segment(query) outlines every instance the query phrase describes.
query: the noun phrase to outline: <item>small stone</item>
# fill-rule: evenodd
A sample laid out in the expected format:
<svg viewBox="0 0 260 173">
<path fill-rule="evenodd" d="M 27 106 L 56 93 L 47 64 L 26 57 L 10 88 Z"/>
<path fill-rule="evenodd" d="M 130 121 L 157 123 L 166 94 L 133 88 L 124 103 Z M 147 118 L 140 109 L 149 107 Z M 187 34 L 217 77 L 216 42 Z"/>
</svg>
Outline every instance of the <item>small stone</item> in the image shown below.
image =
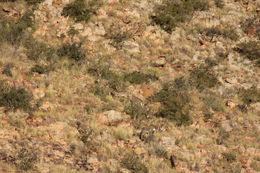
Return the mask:
<svg viewBox="0 0 260 173">
<path fill-rule="evenodd" d="M 165 66 L 165 65 L 167 62 L 165 58 L 166 57 L 161 57 L 155 61 L 154 64 L 155 67 L 161 67 Z"/>
<path fill-rule="evenodd" d="M 108 125 L 116 125 L 121 122 L 126 120 L 130 119 L 130 116 L 129 116 L 125 114 L 121 114 L 123 113 L 114 110 L 110 110 L 110 111 L 103 112 L 101 115 L 100 121 L 105 124 Z"/>
<path fill-rule="evenodd" d="M 227 121 L 223 121 L 221 124 L 221 128 L 222 127 L 224 131 L 228 132 L 232 131 L 233 128 L 231 127 L 230 122 L 229 120 L 225 120 Z"/>
<path fill-rule="evenodd" d="M 226 106 L 232 109 L 236 107 L 236 104 L 230 100 L 229 100 L 226 102 Z"/>
</svg>

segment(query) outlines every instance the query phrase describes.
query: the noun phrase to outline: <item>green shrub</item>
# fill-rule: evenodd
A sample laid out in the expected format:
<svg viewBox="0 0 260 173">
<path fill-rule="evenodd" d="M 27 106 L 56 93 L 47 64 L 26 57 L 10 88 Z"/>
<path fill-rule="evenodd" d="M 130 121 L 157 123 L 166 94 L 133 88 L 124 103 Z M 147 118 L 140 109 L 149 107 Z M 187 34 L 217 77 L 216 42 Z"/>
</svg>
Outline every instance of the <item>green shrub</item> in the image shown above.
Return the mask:
<svg viewBox="0 0 260 173">
<path fill-rule="evenodd" d="M 213 114 L 209 112 L 206 112 L 204 115 L 204 119 L 206 122 L 211 119 L 213 118 Z"/>
<path fill-rule="evenodd" d="M 210 71 L 209 67 L 201 66 L 195 69 L 191 72 L 189 81 L 191 85 L 192 86 L 196 88 L 201 91 L 202 91 L 207 88 L 211 88 L 216 86 L 219 83 L 217 77 L 214 73 L 215 72 Z"/>
<path fill-rule="evenodd" d="M 1 29 L 0 38 L 0 42 L 6 42 L 13 45 L 18 44 L 19 44 L 23 37 L 28 27 L 33 27 L 33 18 L 32 20 L 33 15 L 32 11 L 28 10 L 21 18 L 16 21 L 8 20 L 6 17 L 0 18 L 0 31 Z"/>
<path fill-rule="evenodd" d="M 225 5 L 223 1 L 224 0 L 214 0 L 216 7 L 221 8 L 222 9 Z"/>
<path fill-rule="evenodd" d="M 34 65 L 31 69 L 31 72 L 34 72 L 40 74 L 47 74 L 54 69 L 49 65 L 39 65 L 38 64 Z"/>
<path fill-rule="evenodd" d="M 8 63 L 4 68 L 2 72 L 2 74 L 5 74 L 7 76 L 12 77 L 12 71 L 11 71 L 14 66 L 14 64 L 12 63 Z"/>
<path fill-rule="evenodd" d="M 84 60 L 86 56 L 86 52 L 85 51 L 81 49 L 81 44 L 78 44 L 75 43 L 71 44 L 65 44 L 60 48 L 59 48 L 57 52 L 58 54 L 58 56 L 63 57 L 67 57 L 72 60 L 79 61 Z"/>
<path fill-rule="evenodd" d="M 108 81 L 108 84 L 110 88 L 115 90 L 118 91 L 124 89 L 126 87 L 125 82 L 123 76 L 109 69 L 109 64 L 105 63 L 107 62 L 101 62 L 104 60 L 99 60 L 98 62 L 93 64 L 88 70 L 88 73 L 96 77 L 100 77 Z"/>
<path fill-rule="evenodd" d="M 248 105 L 251 104 L 258 102 L 260 102 L 260 89 L 259 89 L 255 87 L 251 87 L 253 88 L 241 90 L 239 95 L 244 104 Z"/>
<path fill-rule="evenodd" d="M 234 162 L 236 159 L 236 155 L 233 153 L 227 152 L 229 153 L 222 153 L 222 156 L 229 162 Z"/>
<path fill-rule="evenodd" d="M 24 45 L 26 49 L 26 54 L 28 59 L 36 61 L 41 60 L 45 60 L 49 61 L 55 56 L 56 50 L 48 45 L 44 43 L 40 42 L 33 38 L 28 38 L 28 39 L 24 41 Z"/>
<path fill-rule="evenodd" d="M 124 77 L 126 81 L 130 82 L 132 84 L 138 84 L 147 83 L 153 80 L 157 80 L 159 78 L 154 75 L 148 74 L 146 74 L 139 72 L 136 71 L 125 75 Z"/>
<path fill-rule="evenodd" d="M 259 41 L 248 41 L 250 42 L 246 42 L 238 44 L 238 46 L 235 50 L 240 53 L 240 54 L 246 58 L 248 58 L 250 60 L 255 62 L 257 66 L 259 66 L 260 68 L 260 45 Z"/>
<path fill-rule="evenodd" d="M 124 111 L 128 114 L 134 119 L 138 119 L 142 118 L 146 115 L 147 115 L 148 110 L 147 109 L 143 103 L 139 101 L 140 102 L 136 101 L 130 101 L 130 103 L 129 104 L 125 106 L 125 110 Z"/>
<path fill-rule="evenodd" d="M 143 164 L 139 156 L 133 152 L 132 152 L 130 153 L 129 153 L 123 158 L 121 162 L 122 166 L 126 168 L 132 173 L 147 173 L 149 172 L 147 167 Z"/>
<path fill-rule="evenodd" d="M 191 109 L 190 102 L 190 98 L 186 90 L 175 88 L 173 84 L 171 83 L 165 85 L 163 89 L 150 98 L 150 100 L 159 102 L 162 104 L 162 108 L 158 115 L 160 117 L 166 118 L 173 121 L 176 125 L 180 126 L 181 125 L 187 125 L 191 124 L 192 120 L 191 116 L 190 115 L 190 107 Z"/>
<path fill-rule="evenodd" d="M 37 154 L 34 152 L 25 148 L 23 148 L 19 151 L 18 156 L 17 167 L 22 170 L 27 171 L 33 168 L 35 163 L 37 162 Z"/>
<path fill-rule="evenodd" d="M 229 28 L 222 28 L 222 29 L 218 27 L 214 27 L 210 28 L 206 28 L 204 31 L 205 36 L 210 37 L 212 39 L 214 38 L 212 37 L 218 36 L 222 36 L 222 37 L 230 39 L 235 41 L 238 40 L 239 36 L 238 35 L 234 30 L 235 29 Z"/>
<path fill-rule="evenodd" d="M 32 99 L 32 94 L 25 90 L 26 89 L 20 88 L 10 87 L 5 84 L 4 82 L 0 81 L 0 106 L 2 106 L 6 107 L 11 110 L 21 109 L 26 111 L 31 109 L 31 105 L 30 103 Z"/>
<path fill-rule="evenodd" d="M 191 18 L 192 13 L 195 11 L 203 11 L 208 9 L 209 7 L 207 0 L 182 0 L 178 2 L 169 0 L 162 4 L 164 5 L 159 5 L 155 10 L 155 14 L 156 15 L 152 16 L 152 20 L 155 24 L 159 25 L 162 29 L 169 33 L 171 33 L 175 28 L 178 24 L 186 21 Z"/>
<path fill-rule="evenodd" d="M 67 5 L 63 8 L 62 15 L 64 16 L 68 16 L 72 18 L 73 19 L 78 22 L 83 21 L 87 22 L 90 18 L 92 14 L 94 14 L 97 9 L 96 7 L 99 1 L 97 0 L 93 0 L 90 2 L 86 3 L 85 0 L 75 0 L 75 1 Z"/>
<path fill-rule="evenodd" d="M 28 5 L 36 5 L 43 2 L 45 0 L 25 0 Z"/>
<path fill-rule="evenodd" d="M 219 97 L 213 94 L 208 94 L 208 95 L 202 98 L 202 100 L 204 103 L 207 109 L 212 109 L 214 111 L 223 112 L 225 108 L 225 106 L 222 99 Z"/>
</svg>

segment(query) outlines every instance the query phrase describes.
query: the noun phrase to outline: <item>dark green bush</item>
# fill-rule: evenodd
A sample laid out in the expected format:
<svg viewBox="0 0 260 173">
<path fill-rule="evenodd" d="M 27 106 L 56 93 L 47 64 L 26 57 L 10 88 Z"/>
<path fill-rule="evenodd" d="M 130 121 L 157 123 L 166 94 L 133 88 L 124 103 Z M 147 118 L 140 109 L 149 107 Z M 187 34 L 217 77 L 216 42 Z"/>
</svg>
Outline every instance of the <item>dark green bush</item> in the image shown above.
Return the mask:
<svg viewBox="0 0 260 173">
<path fill-rule="evenodd" d="M 141 159 L 138 155 L 133 152 L 129 153 L 123 158 L 121 162 L 122 166 L 126 168 L 132 173 L 147 173 L 149 172 L 147 167 L 143 164 Z"/>
<path fill-rule="evenodd" d="M 150 98 L 151 101 L 156 101 L 161 103 L 162 104 L 162 108 L 158 115 L 160 117 L 166 118 L 173 121 L 176 125 L 180 126 L 181 125 L 187 125 L 191 124 L 192 120 L 190 113 L 191 106 L 190 105 L 190 98 L 186 90 L 175 88 L 173 84 L 171 83 L 170 83 L 165 85 L 163 89 Z"/>
<path fill-rule="evenodd" d="M 159 78 L 154 75 L 148 74 L 146 74 L 139 72 L 136 71 L 125 75 L 124 77 L 126 81 L 130 82 L 132 84 L 138 84 L 147 83 L 153 80 L 159 80 L 157 79 Z"/>
<path fill-rule="evenodd" d="M 34 72 L 40 74 L 47 74 L 54 69 L 49 65 L 35 65 L 31 68 L 31 72 Z"/>
<path fill-rule="evenodd" d="M 214 111 L 223 112 L 225 107 L 225 106 L 222 99 L 219 97 L 213 94 L 208 94 L 208 95 L 202 98 L 202 100 L 204 103 L 207 109 L 212 109 Z"/>
<path fill-rule="evenodd" d="M 87 22 L 90 18 L 92 14 L 94 14 L 97 9 L 96 7 L 98 2 L 98 0 L 94 0 L 90 2 L 86 3 L 85 0 L 75 0 L 75 1 L 69 4 L 63 8 L 62 15 L 64 16 L 68 16 L 72 18 L 76 21 L 78 22 L 83 21 Z"/>
<path fill-rule="evenodd" d="M 255 62 L 257 66 L 259 66 L 260 68 L 260 42 L 258 41 L 251 41 L 247 42 L 241 43 L 236 46 L 238 47 L 234 49 L 239 53 L 246 58 L 248 58 L 250 60 Z"/>
<path fill-rule="evenodd" d="M 169 33 L 171 33 L 175 28 L 178 24 L 186 21 L 191 18 L 193 12 L 196 11 L 203 11 L 208 9 L 209 7 L 207 0 L 182 0 L 178 2 L 169 0 L 159 6 L 155 9 L 155 15 L 151 17 L 153 22 L 158 25 L 164 30 Z"/>
<path fill-rule="evenodd" d="M 196 88 L 201 91 L 207 88 L 211 88 L 216 86 L 219 83 L 216 74 L 212 71 L 210 71 L 209 67 L 205 66 L 201 66 L 195 69 L 191 72 L 189 81 L 191 85 L 192 86 Z"/>
<path fill-rule="evenodd" d="M 9 109 L 10 110 L 14 110 L 21 109 L 27 111 L 31 109 L 31 105 L 30 103 L 32 99 L 32 94 L 25 90 L 26 89 L 20 88 L 10 87 L 5 84 L 4 82 L 0 81 L 0 106 L 3 106 Z"/>
<path fill-rule="evenodd" d="M 67 57 L 72 60 L 79 61 L 84 60 L 86 56 L 86 52 L 81 48 L 81 44 L 78 44 L 75 43 L 71 44 L 65 44 L 60 48 L 59 48 L 57 52 L 58 56 L 63 57 Z"/>
<path fill-rule="evenodd" d="M 251 104 L 258 102 L 260 102 L 260 90 L 258 88 L 254 87 L 251 87 L 253 88 L 241 90 L 239 96 L 240 94 L 240 97 L 244 104 L 248 105 Z"/>
</svg>

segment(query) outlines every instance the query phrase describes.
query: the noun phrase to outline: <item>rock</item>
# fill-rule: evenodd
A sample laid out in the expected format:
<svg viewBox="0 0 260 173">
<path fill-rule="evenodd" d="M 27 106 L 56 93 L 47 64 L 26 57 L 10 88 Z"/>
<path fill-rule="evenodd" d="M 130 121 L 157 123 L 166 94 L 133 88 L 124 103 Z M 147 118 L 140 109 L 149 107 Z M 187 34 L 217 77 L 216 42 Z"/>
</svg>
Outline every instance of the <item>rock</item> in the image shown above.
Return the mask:
<svg viewBox="0 0 260 173">
<path fill-rule="evenodd" d="M 171 152 L 177 150 L 178 150 L 179 147 L 175 144 L 176 140 L 174 137 L 163 137 L 159 140 L 161 141 L 159 142 L 162 147 L 163 148 L 167 150 L 165 151 Z"/>
<path fill-rule="evenodd" d="M 73 25 L 73 28 L 76 30 L 83 30 L 84 28 L 83 24 L 79 23 L 77 23 Z"/>
<path fill-rule="evenodd" d="M 167 62 L 164 56 L 159 57 L 154 63 L 154 66 L 157 67 L 161 67 L 165 66 L 165 65 Z"/>
<path fill-rule="evenodd" d="M 230 100 L 229 100 L 226 102 L 226 106 L 232 109 L 236 107 L 236 104 Z"/>
<path fill-rule="evenodd" d="M 40 99 L 44 97 L 45 97 L 45 93 L 43 89 L 37 88 L 33 90 L 33 95 L 35 99 Z"/>
<path fill-rule="evenodd" d="M 99 120 L 102 124 L 111 125 L 117 125 L 119 123 L 130 119 L 130 116 L 114 110 L 110 110 L 110 111 L 103 112 L 100 116 Z"/>
<path fill-rule="evenodd" d="M 230 122 L 229 120 L 225 120 L 227 121 L 223 121 L 221 124 L 221 129 L 222 127 L 224 131 L 228 132 L 232 131 L 233 128 L 231 127 Z"/>
<path fill-rule="evenodd" d="M 125 41 L 123 45 L 123 49 L 130 52 L 131 53 L 139 53 L 140 51 L 139 44 L 133 41 Z"/>
</svg>

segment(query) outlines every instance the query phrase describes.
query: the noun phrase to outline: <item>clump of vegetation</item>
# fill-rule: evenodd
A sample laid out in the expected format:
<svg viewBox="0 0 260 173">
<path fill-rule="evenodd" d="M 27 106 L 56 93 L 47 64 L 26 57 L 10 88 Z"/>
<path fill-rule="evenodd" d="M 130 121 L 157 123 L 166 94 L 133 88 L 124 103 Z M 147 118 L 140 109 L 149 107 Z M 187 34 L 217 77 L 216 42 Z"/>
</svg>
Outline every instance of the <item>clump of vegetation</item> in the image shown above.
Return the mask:
<svg viewBox="0 0 260 173">
<path fill-rule="evenodd" d="M 207 88 L 211 88 L 216 86 L 219 83 L 217 77 L 215 73 L 214 75 L 214 71 L 213 73 L 208 66 L 201 66 L 195 69 L 191 72 L 189 81 L 191 85 L 201 91 L 202 91 Z"/>
<path fill-rule="evenodd" d="M 223 1 L 224 0 L 214 0 L 216 7 L 221 8 L 222 9 L 225 5 Z"/>
<path fill-rule="evenodd" d="M 236 159 L 236 155 L 234 153 L 230 152 L 226 153 L 222 153 L 222 156 L 229 162 L 234 162 Z"/>
<path fill-rule="evenodd" d="M 125 77 L 124 77 L 126 81 L 130 82 L 132 84 L 138 84 L 147 83 L 153 80 L 159 80 L 157 79 L 159 78 L 154 75 L 148 74 L 146 74 L 139 72 L 136 71 L 125 75 Z"/>
<path fill-rule="evenodd" d="M 123 30 L 123 29 L 118 26 L 114 25 L 112 25 L 109 29 L 105 36 L 106 38 L 111 40 L 111 43 L 110 44 L 117 49 L 121 49 L 123 45 L 123 42 L 127 40 L 128 40 L 133 37 L 133 34 L 131 32 Z"/>
<path fill-rule="evenodd" d="M 255 35 L 259 40 L 260 38 L 260 20 L 258 16 L 255 16 L 251 17 L 247 19 L 246 20 L 241 22 L 242 28 L 245 33 L 251 35 L 249 34 Z"/>
<path fill-rule="evenodd" d="M 91 15 L 95 14 L 96 10 L 97 10 L 97 6 L 99 2 L 98 0 L 93 0 L 89 2 L 85 2 L 85 0 L 75 0 L 75 1 L 69 4 L 63 8 L 62 15 L 64 16 L 68 16 L 75 20 L 77 22 L 85 21 L 86 22 L 90 19 Z"/>
<path fill-rule="evenodd" d="M 225 107 L 225 106 L 222 99 L 219 97 L 214 95 L 214 94 L 210 94 L 202 98 L 202 100 L 204 103 L 207 109 L 212 109 L 214 111 L 223 112 Z"/>
<path fill-rule="evenodd" d="M 204 121 L 206 121 L 206 122 L 211 119 L 213 118 L 213 114 L 209 112 L 206 112 L 204 115 Z"/>
<path fill-rule="evenodd" d="M 257 162 L 258 161 L 253 161 L 250 165 L 250 167 L 254 169 L 255 171 L 260 172 L 260 162 L 259 161 Z"/>
<path fill-rule="evenodd" d="M 230 136 L 230 134 L 222 129 L 219 131 L 219 132 L 218 136 L 216 140 L 216 142 L 218 145 L 222 145 L 226 143 Z"/>
<path fill-rule="evenodd" d="M 162 108 L 158 115 L 160 117 L 166 118 L 173 121 L 176 125 L 180 126 L 181 125 L 187 125 L 191 124 L 192 120 L 190 113 L 190 109 L 191 107 L 190 102 L 190 98 L 186 90 L 180 89 L 174 87 L 174 84 L 170 83 L 169 83 L 165 85 L 163 89 L 150 98 L 152 101 L 156 101 L 161 103 L 162 104 Z"/>
<path fill-rule="evenodd" d="M 35 163 L 37 162 L 37 154 L 25 148 L 22 148 L 19 152 L 17 158 L 18 158 L 17 167 L 22 170 L 27 171 L 33 168 Z"/>
<path fill-rule="evenodd" d="M 258 88 L 254 87 L 244 90 L 241 90 L 240 93 L 240 97 L 244 104 L 248 105 L 251 104 L 258 102 L 260 102 L 260 90 Z"/>
<path fill-rule="evenodd" d="M 41 3 L 45 0 L 25 0 L 28 5 L 36 5 Z"/>
<path fill-rule="evenodd" d="M 156 15 L 152 16 L 152 20 L 155 24 L 159 25 L 162 29 L 169 33 L 171 33 L 175 28 L 178 24 L 186 21 L 191 18 L 192 13 L 195 11 L 201 11 L 208 10 L 209 6 L 208 2 L 205 0 L 185 0 L 177 1 L 179 2 L 167 0 L 163 5 L 159 5 L 155 10 L 155 14 Z"/>
<path fill-rule="evenodd" d="M 88 69 L 88 73 L 92 75 L 92 76 L 99 77 L 108 81 L 108 85 L 110 88 L 115 90 L 118 91 L 126 87 L 125 82 L 123 76 L 111 70 L 110 69 L 110 65 L 103 60 L 99 60 L 99 61 L 95 63 Z"/>
<path fill-rule="evenodd" d="M 21 109 L 26 111 L 31 109 L 31 105 L 30 103 L 32 99 L 32 94 L 23 88 L 10 87 L 7 85 L 2 81 L 0 81 L 0 106 L 3 106 L 11 110 L 14 110 Z"/>
<path fill-rule="evenodd" d="M 235 30 L 231 28 L 225 28 L 213 27 L 211 28 L 207 28 L 204 30 L 205 36 L 210 37 L 211 39 L 211 41 L 214 37 L 218 36 L 222 36 L 222 37 L 230 39 L 235 41 L 238 40 L 239 37 L 237 33 L 233 31 Z"/>
<path fill-rule="evenodd" d="M 84 60 L 86 56 L 86 52 L 81 48 L 81 44 L 74 43 L 72 44 L 65 44 L 60 48 L 59 48 L 57 52 L 58 56 L 63 57 L 67 57 L 72 60 L 79 61 Z"/>
<path fill-rule="evenodd" d="M 34 72 L 40 74 L 47 74 L 54 69 L 49 65 L 39 65 L 38 64 L 34 65 L 31 69 L 31 72 Z"/>
<path fill-rule="evenodd" d="M 12 63 L 8 63 L 4 68 L 2 72 L 2 74 L 6 74 L 4 75 L 11 77 L 14 75 L 12 75 L 12 71 L 11 71 L 14 66 L 14 64 Z"/>
<path fill-rule="evenodd" d="M 148 110 L 147 109 L 143 103 L 139 101 L 132 101 L 126 106 L 124 111 L 128 114 L 134 119 L 140 119 L 144 117 L 146 115 L 147 115 Z"/>
<path fill-rule="evenodd" d="M 250 42 L 246 42 L 238 44 L 237 48 L 235 48 L 236 51 L 240 53 L 240 54 L 246 58 L 248 58 L 250 60 L 255 62 L 258 67 L 260 67 L 260 45 L 259 41 L 248 41 Z"/>
<path fill-rule="evenodd" d="M 23 16 L 16 21 L 10 20 L 4 17 L 0 19 L 0 31 L 1 29 L 0 38 L 0 42 L 6 42 L 13 45 L 16 45 L 20 43 L 28 27 L 33 27 L 33 15 L 32 11 L 28 10 Z"/>
<path fill-rule="evenodd" d="M 50 61 L 54 56 L 56 52 L 56 50 L 50 46 L 33 38 L 28 38 L 30 39 L 25 40 L 24 45 L 27 50 L 26 49 L 26 54 L 28 59 L 36 61 L 41 60 L 45 60 Z"/>
<path fill-rule="evenodd" d="M 108 94 L 109 96 L 110 92 L 108 88 L 103 86 L 99 84 L 94 85 L 91 89 L 91 91 L 93 94 L 98 96 L 102 98 L 100 99 L 104 99 Z"/>
<path fill-rule="evenodd" d="M 129 153 L 123 158 L 121 162 L 122 166 L 126 168 L 132 173 L 147 173 L 149 172 L 147 167 L 143 164 L 141 160 L 137 154 L 133 152 Z"/>
</svg>

